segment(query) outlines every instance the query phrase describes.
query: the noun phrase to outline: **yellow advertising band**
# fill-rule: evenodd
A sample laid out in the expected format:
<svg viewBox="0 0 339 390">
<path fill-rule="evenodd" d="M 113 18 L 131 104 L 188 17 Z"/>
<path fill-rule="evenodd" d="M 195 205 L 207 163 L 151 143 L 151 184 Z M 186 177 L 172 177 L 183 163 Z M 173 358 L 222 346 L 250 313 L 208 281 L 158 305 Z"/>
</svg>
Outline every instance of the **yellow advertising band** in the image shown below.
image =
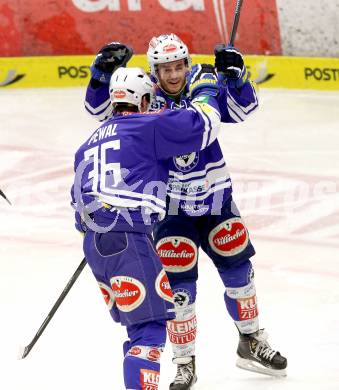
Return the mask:
<svg viewBox="0 0 339 390">
<path fill-rule="evenodd" d="M 269 56 L 245 56 L 245 62 L 253 80 L 262 88 L 280 88 L 326 90 L 339 90 L 339 58 L 312 58 Z M 11 88 L 73 87 L 87 86 L 90 76 L 90 65 L 93 60 L 93 56 L 63 56 L 41 57 L 12 57 L 0 58 L 0 89 Z M 134 55 L 130 61 L 128 66 L 137 66 L 149 69 L 145 55 Z M 213 63 L 215 57 L 211 55 L 192 55 L 193 63 Z"/>
</svg>

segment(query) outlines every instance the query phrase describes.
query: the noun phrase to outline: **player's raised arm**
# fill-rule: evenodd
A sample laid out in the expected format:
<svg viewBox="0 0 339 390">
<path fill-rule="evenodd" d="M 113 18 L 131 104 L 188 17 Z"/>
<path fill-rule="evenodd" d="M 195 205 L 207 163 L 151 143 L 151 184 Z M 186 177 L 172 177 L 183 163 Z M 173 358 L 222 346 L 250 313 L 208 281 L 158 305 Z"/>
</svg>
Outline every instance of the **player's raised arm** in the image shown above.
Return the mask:
<svg viewBox="0 0 339 390">
<path fill-rule="evenodd" d="M 214 48 L 215 58 L 215 66 L 218 72 L 220 89 L 219 102 L 222 118 L 222 122 L 242 122 L 258 108 L 258 97 L 256 92 L 255 85 L 249 78 L 249 73 L 244 62 L 243 56 L 239 50 L 231 46 L 227 46 L 223 44 L 219 44 Z"/>
<path fill-rule="evenodd" d="M 112 73 L 120 67 L 125 67 L 127 63 L 133 54 L 133 50 L 128 46 L 119 42 L 111 42 L 100 49 L 91 66 L 91 79 L 87 88 L 85 100 L 85 108 L 88 113 L 100 121 L 103 121 L 112 115 L 112 106 L 110 102 L 109 89 L 108 87 Z"/>
<path fill-rule="evenodd" d="M 189 83 L 191 96 L 192 100 L 186 109 L 182 109 L 171 111 L 166 110 L 163 114 L 159 116 L 155 130 L 155 145 L 157 158 L 162 159 L 203 149 L 215 141 L 220 127 L 220 115 L 218 103 L 216 98 L 219 92 L 218 88 L 217 77 L 213 66 L 204 64 L 198 67 L 195 73 L 192 73 Z"/>
</svg>

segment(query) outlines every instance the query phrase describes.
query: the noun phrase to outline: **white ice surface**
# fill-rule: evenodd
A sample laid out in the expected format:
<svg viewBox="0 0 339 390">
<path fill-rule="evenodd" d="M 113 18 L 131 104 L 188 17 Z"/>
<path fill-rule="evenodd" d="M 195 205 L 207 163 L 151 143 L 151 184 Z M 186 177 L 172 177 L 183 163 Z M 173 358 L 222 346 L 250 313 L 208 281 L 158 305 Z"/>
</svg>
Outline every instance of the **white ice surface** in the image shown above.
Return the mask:
<svg viewBox="0 0 339 390">
<path fill-rule="evenodd" d="M 261 324 L 269 333 L 272 346 L 288 357 L 288 378 L 279 380 L 240 370 L 235 367 L 237 340 L 237 332 L 224 307 L 222 285 L 213 266 L 204 253 L 200 255 L 197 310 L 198 315 L 197 364 L 198 380 L 195 390 L 295 390 L 339 390 L 339 384 L 339 138 L 339 93 L 262 90 L 260 111 L 244 124 L 225 126 L 220 138 L 234 183 L 235 199 L 248 226 L 257 252 L 254 263 Z M 0 197 L 0 308 L 0 390 L 64 390 L 123 389 L 121 344 L 125 336 L 124 329 L 112 322 L 89 268 L 85 269 L 29 356 L 21 361 L 16 360 L 19 346 L 29 343 L 83 257 L 80 236 L 74 231 L 72 210 L 69 206 L 69 188 L 72 182 L 73 153 L 97 124 L 82 108 L 84 89 L 56 89 L 22 90 L 1 88 L 0 93 L 0 187 L 12 202 L 11 207 Z M 161 390 L 167 389 L 175 373 L 168 344 L 162 359 Z"/>
</svg>

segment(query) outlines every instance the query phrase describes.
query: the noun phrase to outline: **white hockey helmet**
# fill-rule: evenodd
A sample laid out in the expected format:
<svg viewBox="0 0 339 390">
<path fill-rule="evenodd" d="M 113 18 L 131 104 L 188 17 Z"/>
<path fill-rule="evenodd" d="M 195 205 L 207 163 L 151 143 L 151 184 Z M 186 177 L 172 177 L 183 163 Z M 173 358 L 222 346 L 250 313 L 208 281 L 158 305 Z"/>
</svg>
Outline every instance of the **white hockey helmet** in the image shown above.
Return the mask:
<svg viewBox="0 0 339 390">
<path fill-rule="evenodd" d="M 146 94 L 150 94 L 150 100 L 152 97 L 154 89 L 154 84 L 146 73 L 142 68 L 127 68 L 119 67 L 112 75 L 109 87 L 110 99 L 113 106 L 119 103 L 130 104 L 137 106 L 140 112 L 142 97 Z"/>
<path fill-rule="evenodd" d="M 182 40 L 175 34 L 171 33 L 158 36 L 151 39 L 147 53 L 148 62 L 150 66 L 151 72 L 152 75 L 156 76 L 156 66 L 159 64 L 167 63 L 183 59 L 187 59 L 187 66 L 190 67 L 191 65 L 191 59 L 189 53 L 188 48 Z"/>
</svg>

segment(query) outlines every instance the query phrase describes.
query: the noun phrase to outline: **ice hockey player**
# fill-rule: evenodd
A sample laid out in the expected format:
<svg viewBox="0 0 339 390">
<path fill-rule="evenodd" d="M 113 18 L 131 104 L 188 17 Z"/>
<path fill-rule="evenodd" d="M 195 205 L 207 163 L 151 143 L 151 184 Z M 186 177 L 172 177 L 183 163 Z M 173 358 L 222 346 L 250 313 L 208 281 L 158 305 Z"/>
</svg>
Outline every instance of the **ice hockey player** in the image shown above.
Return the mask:
<svg viewBox="0 0 339 390">
<path fill-rule="evenodd" d="M 172 343 L 174 354 L 173 361 L 177 366 L 177 374 L 169 390 L 183 390 L 190 389 L 197 379 L 195 364 L 195 342 L 197 327 L 195 312 L 196 286 L 198 275 L 198 253 L 199 247 L 211 258 L 225 286 L 225 305 L 239 332 L 239 338 L 237 367 L 274 376 L 286 376 L 287 359 L 271 348 L 267 341 L 267 334 L 259 326 L 257 303 L 253 269 L 251 259 L 255 252 L 250 240 L 248 231 L 232 198 L 232 184 L 218 140 L 216 140 L 202 151 L 178 155 L 171 161 L 168 185 L 167 216 L 155 226 L 153 233 L 156 247 L 170 281 L 174 294 L 176 309 L 176 319 L 167 323 L 169 338 Z M 153 108 L 172 108 L 185 107 L 189 101 L 189 90 L 187 82 L 196 72 L 202 72 L 209 67 L 205 65 L 192 66 L 187 46 L 174 33 L 152 38 L 147 54 L 152 76 L 157 84 L 156 96 L 152 104 Z M 244 121 L 257 109 L 258 103 L 256 91 L 250 79 L 241 53 L 234 48 L 218 44 L 215 48 L 215 64 L 219 77 L 219 92 L 218 99 L 222 123 L 235 123 Z M 88 87 L 85 104 L 88 111 L 100 120 L 110 115 L 108 87 L 105 83 L 105 73 L 102 68 L 104 61 L 100 53 L 110 48 L 112 60 L 115 56 L 114 47 L 108 45 L 100 51 L 92 66 L 92 78 Z M 182 336 L 177 322 L 186 324 L 189 332 Z M 123 45 L 126 52 L 126 59 L 133 54 L 131 49 Z M 188 130 L 178 123 L 183 132 Z"/>
<path fill-rule="evenodd" d="M 154 223 L 165 217 L 166 203 L 166 184 L 168 180 L 168 162 L 173 156 L 199 150 L 206 147 L 215 140 L 220 126 L 220 114 L 215 96 L 218 92 L 216 73 L 196 75 L 191 90 L 192 99 L 185 110 L 164 110 L 147 113 L 154 86 L 147 74 L 140 68 L 121 68 L 114 72 L 109 85 L 113 116 L 95 131 L 78 150 L 75 155 L 75 180 L 72 189 L 72 202 L 76 211 L 76 228 L 85 233 L 83 246 L 86 259 L 100 287 L 113 319 L 126 327 L 129 340 L 124 343 L 124 379 L 126 389 L 133 390 L 158 389 L 160 373 L 160 356 L 166 340 L 166 321 L 174 318 L 173 295 L 165 271 L 155 250 L 151 234 Z M 182 124 L 188 131 L 182 132 L 176 123 Z"/>
</svg>

